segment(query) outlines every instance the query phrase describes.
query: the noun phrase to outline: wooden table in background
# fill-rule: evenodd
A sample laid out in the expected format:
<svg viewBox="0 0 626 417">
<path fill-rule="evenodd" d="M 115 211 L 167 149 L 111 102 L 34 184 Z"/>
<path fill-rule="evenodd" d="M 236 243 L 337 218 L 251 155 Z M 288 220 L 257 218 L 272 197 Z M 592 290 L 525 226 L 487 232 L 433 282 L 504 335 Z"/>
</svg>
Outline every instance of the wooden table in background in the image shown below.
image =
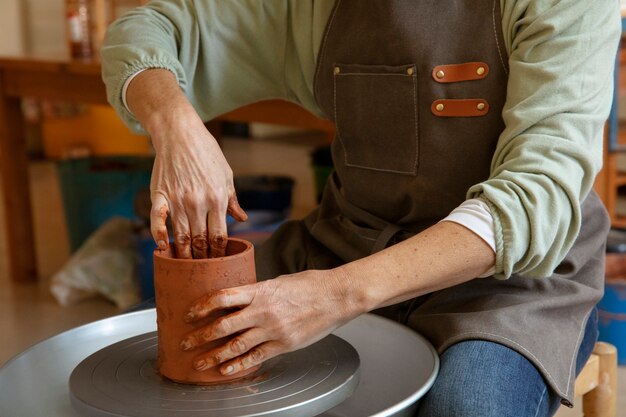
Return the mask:
<svg viewBox="0 0 626 417">
<path fill-rule="evenodd" d="M 44 58 L 40 57 L 11 57 L 0 59 L 0 172 L 3 187 L 4 227 L 6 231 L 9 260 L 9 269 L 12 280 L 25 282 L 37 280 L 36 258 L 31 203 L 29 191 L 28 162 L 23 118 L 21 110 L 21 99 L 25 97 L 47 100 L 93 104 L 107 104 L 105 88 L 101 80 L 99 61 L 74 61 L 65 57 Z M 317 129 L 332 135 L 333 126 L 330 122 L 321 120 L 294 104 L 278 100 L 271 100 L 246 106 L 222 116 L 216 121 L 261 122 Z"/>
</svg>

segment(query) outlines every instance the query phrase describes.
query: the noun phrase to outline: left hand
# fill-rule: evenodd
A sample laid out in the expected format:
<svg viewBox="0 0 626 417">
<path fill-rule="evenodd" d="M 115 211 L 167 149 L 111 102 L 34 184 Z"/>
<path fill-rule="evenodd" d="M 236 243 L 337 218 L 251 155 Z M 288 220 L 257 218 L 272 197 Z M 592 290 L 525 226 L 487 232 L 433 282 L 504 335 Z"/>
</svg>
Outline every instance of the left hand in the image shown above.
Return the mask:
<svg viewBox="0 0 626 417">
<path fill-rule="evenodd" d="M 186 336 L 181 343 L 181 349 L 188 351 L 212 341 L 239 333 L 224 345 L 196 357 L 193 364 L 196 369 L 203 370 L 220 365 L 219 371 L 224 375 L 235 373 L 248 369 L 276 356 L 305 347 L 323 338 L 337 328 L 364 312 L 357 302 L 351 299 L 346 275 L 341 277 L 335 270 L 320 271 L 311 270 L 249 285 L 221 290 L 203 297 L 194 303 L 184 319 L 189 322 L 197 321 L 216 311 L 235 308 L 242 309 L 224 316 Z"/>
</svg>

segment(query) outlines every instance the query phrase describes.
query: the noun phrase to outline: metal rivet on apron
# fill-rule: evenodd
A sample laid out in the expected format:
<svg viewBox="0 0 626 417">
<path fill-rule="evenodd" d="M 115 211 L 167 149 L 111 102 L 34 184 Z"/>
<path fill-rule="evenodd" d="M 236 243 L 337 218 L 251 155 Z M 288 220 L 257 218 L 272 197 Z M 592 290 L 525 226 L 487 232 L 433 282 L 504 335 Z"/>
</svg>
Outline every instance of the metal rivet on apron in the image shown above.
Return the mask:
<svg viewBox="0 0 626 417">
<path fill-rule="evenodd" d="M 443 103 L 442 105 L 441 103 L 436 105 L 435 109 L 440 112 L 444 110 L 445 107 Z"/>
<path fill-rule="evenodd" d="M 485 68 L 481 66 L 477 68 L 476 73 L 476 74 L 480 76 L 484 74 L 485 72 Z"/>
<path fill-rule="evenodd" d="M 445 75 L 444 71 L 440 70 L 438 72 L 437 70 L 436 77 L 439 79 L 441 79 L 445 77 Z"/>
<path fill-rule="evenodd" d="M 485 103 L 480 103 L 477 105 L 477 109 L 480 111 L 483 111 L 485 108 Z"/>
<path fill-rule="evenodd" d="M 334 67 L 334 74 L 339 74 L 341 70 L 340 71 L 340 67 Z"/>
<path fill-rule="evenodd" d="M 410 76 L 414 74 L 414 69 L 412 68 L 408 68 L 407 70 L 407 74 Z"/>
</svg>

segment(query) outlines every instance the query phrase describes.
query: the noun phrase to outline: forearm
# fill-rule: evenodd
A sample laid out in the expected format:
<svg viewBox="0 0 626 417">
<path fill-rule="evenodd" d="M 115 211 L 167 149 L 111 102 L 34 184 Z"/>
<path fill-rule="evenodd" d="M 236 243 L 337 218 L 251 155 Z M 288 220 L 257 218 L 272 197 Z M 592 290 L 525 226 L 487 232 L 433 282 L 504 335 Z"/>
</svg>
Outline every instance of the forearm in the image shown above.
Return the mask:
<svg viewBox="0 0 626 417">
<path fill-rule="evenodd" d="M 158 152 L 162 145 L 163 133 L 173 126 L 181 123 L 195 125 L 202 123 L 193 107 L 179 86 L 175 76 L 169 70 L 161 69 L 149 69 L 137 75 L 128 86 L 126 98 L 129 109 L 135 116 L 150 135 Z"/>
<path fill-rule="evenodd" d="M 346 295 L 348 302 L 361 312 L 368 311 L 400 302 L 425 294 L 460 284 L 475 278 L 491 268 L 495 262 L 495 254 L 488 244 L 472 231 L 458 224 L 450 222 L 441 222 L 411 238 L 375 254 L 347 264 L 336 269 L 340 290 Z"/>
</svg>

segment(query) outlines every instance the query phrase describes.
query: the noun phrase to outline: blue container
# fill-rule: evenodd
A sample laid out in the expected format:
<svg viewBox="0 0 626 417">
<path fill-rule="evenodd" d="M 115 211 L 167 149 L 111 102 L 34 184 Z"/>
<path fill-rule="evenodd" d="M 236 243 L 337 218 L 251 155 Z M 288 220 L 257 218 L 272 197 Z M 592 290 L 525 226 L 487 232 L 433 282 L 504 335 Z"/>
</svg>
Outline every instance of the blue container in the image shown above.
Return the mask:
<svg viewBox="0 0 626 417">
<path fill-rule="evenodd" d="M 605 286 L 605 292 L 604 296 L 598 305 L 599 325 L 599 340 L 613 344 L 617 348 L 618 354 L 618 363 L 621 365 L 626 365 L 626 278 L 607 278 Z"/>
<path fill-rule="evenodd" d="M 72 252 L 79 248 L 86 238 L 111 217 L 119 216 L 131 219 L 136 218 L 134 208 L 134 199 L 138 191 L 149 187 L 153 158 L 149 157 L 98 157 L 74 160 L 62 161 L 57 164 L 70 244 Z"/>
<path fill-rule="evenodd" d="M 148 233 L 139 233 L 135 238 L 135 245 L 137 254 L 136 265 L 136 274 L 139 284 L 141 299 L 145 301 L 155 298 L 154 279 L 154 272 L 153 253 L 157 246 L 147 230 Z"/>
<path fill-rule="evenodd" d="M 248 221 L 241 223 L 235 221 L 231 216 L 227 216 L 228 235 L 250 241 L 255 246 L 264 242 L 283 222 L 289 218 L 292 206 L 292 193 L 295 182 L 293 178 L 285 176 L 253 175 L 235 177 L 234 183 L 237 194 L 238 202 L 248 215 Z"/>
<path fill-rule="evenodd" d="M 292 204 L 292 192 L 295 182 L 291 177 L 283 176 L 257 175 L 251 175 L 249 176 L 238 176 L 234 178 L 234 184 L 240 206 L 245 210 L 258 210 L 283 212 L 291 208 Z"/>
</svg>

